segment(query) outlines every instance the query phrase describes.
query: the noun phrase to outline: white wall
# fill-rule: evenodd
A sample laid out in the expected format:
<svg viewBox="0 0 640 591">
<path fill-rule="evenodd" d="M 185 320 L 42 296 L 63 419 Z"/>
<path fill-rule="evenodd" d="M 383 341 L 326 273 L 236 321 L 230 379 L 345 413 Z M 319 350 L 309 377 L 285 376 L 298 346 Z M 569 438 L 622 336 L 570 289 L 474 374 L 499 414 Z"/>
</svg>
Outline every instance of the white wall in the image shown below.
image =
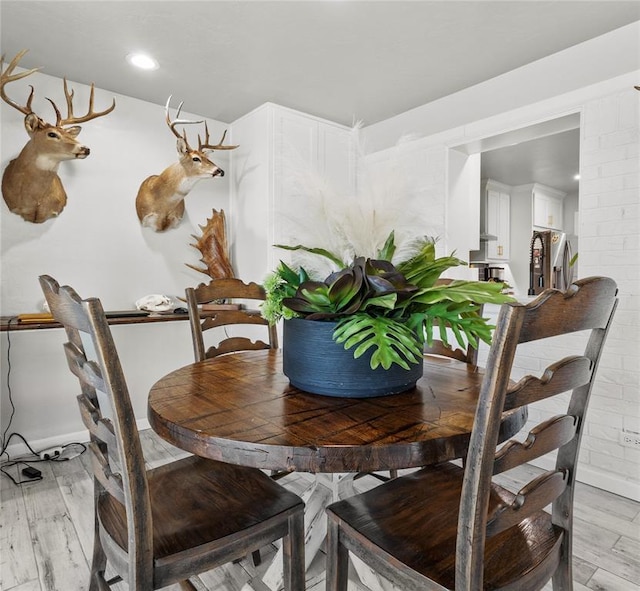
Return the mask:
<svg viewBox="0 0 640 591">
<path fill-rule="evenodd" d="M 35 225 L 10 212 L 3 200 L 0 204 L 1 256 L 1 315 L 10 315 L 39 311 L 43 299 L 37 277 L 46 272 L 64 284 L 71 284 L 83 297 L 99 296 L 107 310 L 133 308 L 137 298 L 152 293 L 183 296 L 185 287 L 207 281 L 207 277 L 186 267 L 184 263 L 199 264 L 200 253 L 190 245 L 193 234 L 199 234 L 213 208 L 229 210 L 229 177 L 201 180 L 186 198 L 186 215 L 180 227 L 161 234 L 140 226 L 135 210 L 135 200 L 139 184 L 150 174 L 157 174 L 177 159 L 176 140 L 165 124 L 165 108 L 117 94 L 115 110 L 111 114 L 83 124 L 79 139 L 92 149 L 86 160 L 61 163 L 59 173 L 69 198 L 59 218 Z M 75 398 L 76 390 L 63 358 L 61 330 L 2 333 L 0 356 L 2 367 L 1 428 L 4 433 L 10 414 L 7 387 L 9 337 L 11 369 L 10 382 L 16 411 L 11 428 L 34 442 L 81 430 Z M 128 374 L 137 417 L 146 417 L 146 398 L 150 385 L 159 377 L 192 359 L 191 341 L 187 321 L 146 326 L 116 327 L 113 334 L 122 348 L 123 365 Z M 52 108 L 43 97 L 49 96 L 60 106 L 65 106 L 61 79 L 37 73 L 8 87 L 7 93 L 19 101 L 28 96 L 28 84 L 35 86 L 34 110 L 46 120 L 56 120 Z M 2 127 L 1 168 L 17 155 L 28 139 L 21 114 L 3 102 L 0 110 Z M 88 103 L 88 87 L 70 82 L 76 93 L 75 113 L 84 113 Z M 112 93 L 96 88 L 95 109 L 100 110 L 111 104 Z M 212 159 L 228 172 L 230 152 L 215 152 Z M 220 122 L 208 121 L 212 140 L 217 141 L 225 128 Z M 196 129 L 188 130 L 192 145 L 196 143 Z M 185 111 L 183 118 L 202 119 Z M 181 97 L 173 96 L 176 106 Z"/>
<path fill-rule="evenodd" d="M 489 95 L 500 99 L 520 83 L 554 86 L 552 81 L 574 76 L 569 70 L 578 68 L 593 57 L 592 46 L 584 46 L 585 53 L 569 50 L 577 62 L 555 56 L 439 101 L 364 130 L 368 145 L 386 143 L 412 131 L 423 131 L 443 122 L 430 119 L 434 114 L 446 112 L 450 127 L 415 141 L 416 148 L 432 154 L 433 162 L 439 163 L 454 147 L 573 113 L 581 114 L 581 175 L 579 201 L 580 237 L 579 277 L 603 275 L 612 277 L 618 284 L 620 301 L 613 327 L 604 352 L 591 402 L 581 454 L 578 479 L 628 497 L 640 499 L 640 451 L 619 445 L 618 437 L 623 429 L 640 434 L 640 186 L 640 94 L 632 87 L 640 81 L 639 24 L 624 28 L 624 35 L 612 34 L 608 56 L 627 50 L 634 52 L 633 71 L 534 103 L 528 96 L 518 93 L 519 100 L 506 112 L 473 120 L 460 104 L 463 95 L 474 113 L 491 112 L 495 105 L 485 98 Z M 547 361 L 545 349 L 535 348 L 516 359 L 516 374 L 544 369 Z M 443 207 L 441 198 L 425 203 L 436 218 L 445 215 L 444 230 L 459 223 Z M 557 410 L 542 402 L 530 410 L 531 421 L 548 417 Z M 447 184 L 443 181 L 441 187 L 432 186 L 434 194 L 446 193 Z M 446 233 L 450 243 L 456 237 L 456 233 Z M 594 45 L 603 50 L 603 42 L 600 38 Z M 453 249 L 465 245 L 449 243 Z M 449 168 L 450 172 L 459 169 L 457 165 Z"/>
</svg>

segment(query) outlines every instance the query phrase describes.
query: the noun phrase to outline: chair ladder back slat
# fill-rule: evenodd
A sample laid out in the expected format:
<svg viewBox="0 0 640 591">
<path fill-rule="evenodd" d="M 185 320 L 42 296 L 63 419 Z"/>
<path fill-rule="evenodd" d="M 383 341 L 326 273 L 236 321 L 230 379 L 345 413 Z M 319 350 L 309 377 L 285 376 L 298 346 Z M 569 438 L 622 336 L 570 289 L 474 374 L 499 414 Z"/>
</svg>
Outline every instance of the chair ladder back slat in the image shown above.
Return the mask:
<svg viewBox="0 0 640 591">
<path fill-rule="evenodd" d="M 523 521 L 552 503 L 566 490 L 568 483 L 568 471 L 561 471 L 555 470 L 546 472 L 530 482 L 518 492 L 510 505 L 504 505 L 493 514 L 487 524 L 487 536 L 493 536 Z"/>
<path fill-rule="evenodd" d="M 83 395 L 79 395 L 77 398 L 83 422 L 89 431 L 92 437 L 107 445 L 111 453 L 117 453 L 117 442 L 112 422 L 101 416 L 98 409 Z"/>
<path fill-rule="evenodd" d="M 266 296 L 264 288 L 260 285 L 254 282 L 244 283 L 241 279 L 235 278 L 221 278 L 212 280 L 209 284 L 202 283 L 195 289 L 197 300 L 199 304 L 206 303 L 216 300 L 239 299 L 265 300 Z"/>
<path fill-rule="evenodd" d="M 122 504 L 126 506 L 126 502 L 122 476 L 120 473 L 113 472 L 111 468 L 111 463 L 103 453 L 97 443 L 92 441 L 88 447 L 90 454 L 92 469 L 94 476 L 100 483 L 104 489 Z"/>
<path fill-rule="evenodd" d="M 466 363 L 468 362 L 468 352 L 458 348 L 455 349 L 447 346 L 440 340 L 434 340 L 431 345 L 425 345 L 423 353 L 427 354 L 448 357 Z"/>
<path fill-rule="evenodd" d="M 576 435 L 578 423 L 578 418 L 567 415 L 560 415 L 552 418 L 534 427 L 529 433 L 527 439 L 523 442 L 511 440 L 504 445 L 495 455 L 493 475 L 502 473 L 529 462 L 569 443 Z"/>
<path fill-rule="evenodd" d="M 574 389 L 589 383 L 593 370 L 593 363 L 587 356 L 576 356 L 567 357 L 550 365 L 540 378 L 529 375 L 521 380 L 507 392 L 504 410 L 509 410 L 539 401 Z"/>
<path fill-rule="evenodd" d="M 205 353 L 205 359 L 240 350 L 262 350 L 270 348 L 269 344 L 259 340 L 254 342 L 247 338 L 243 337 L 233 337 L 223 340 L 218 347 L 213 346 L 207 349 Z"/>
<path fill-rule="evenodd" d="M 580 281 L 575 283 L 564 292 L 551 289 L 542 293 L 534 303 L 536 307 L 531 307 L 520 335 L 519 342 L 521 343 L 584 330 L 591 330 L 595 328 L 605 328 L 609 320 L 611 308 L 611 289 L 616 290 L 614 281 L 604 278 L 598 278 L 606 280 L 610 283 L 609 289 L 602 289 L 602 284 L 597 282 Z M 567 306 L 566 303 L 574 298 L 580 299 L 580 305 Z M 544 314 L 536 314 L 535 309 L 544 305 Z"/>
<path fill-rule="evenodd" d="M 258 314 L 260 313 L 251 313 L 250 311 L 236 310 L 221 310 L 214 315 L 205 317 L 201 324 L 202 330 L 206 330 L 217 327 L 236 324 L 255 325 L 266 326 L 269 322 Z"/>
</svg>

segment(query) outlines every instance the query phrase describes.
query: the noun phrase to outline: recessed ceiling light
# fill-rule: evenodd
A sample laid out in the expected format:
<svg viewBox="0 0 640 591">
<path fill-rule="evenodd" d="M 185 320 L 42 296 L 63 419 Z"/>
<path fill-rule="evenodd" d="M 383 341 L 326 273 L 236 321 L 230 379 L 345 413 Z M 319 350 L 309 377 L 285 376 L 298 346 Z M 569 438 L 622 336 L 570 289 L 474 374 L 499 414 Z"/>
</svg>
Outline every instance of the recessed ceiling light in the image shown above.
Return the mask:
<svg viewBox="0 0 640 591">
<path fill-rule="evenodd" d="M 579 180 L 580 178 L 580 174 L 577 174 L 573 176 L 574 180 Z"/>
<path fill-rule="evenodd" d="M 127 55 L 127 61 L 132 65 L 138 68 L 146 70 L 154 70 L 159 68 L 158 62 L 153 58 L 148 55 L 141 53 L 132 53 Z"/>
</svg>

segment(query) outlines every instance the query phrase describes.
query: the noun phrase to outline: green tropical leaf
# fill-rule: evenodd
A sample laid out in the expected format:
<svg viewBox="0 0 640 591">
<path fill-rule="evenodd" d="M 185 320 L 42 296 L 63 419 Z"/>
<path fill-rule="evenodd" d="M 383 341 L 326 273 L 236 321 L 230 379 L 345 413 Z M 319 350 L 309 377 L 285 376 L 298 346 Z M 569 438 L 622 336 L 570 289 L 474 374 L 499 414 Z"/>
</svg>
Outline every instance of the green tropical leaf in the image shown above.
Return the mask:
<svg viewBox="0 0 640 591">
<path fill-rule="evenodd" d="M 321 248 L 317 248 L 307 247 L 303 245 L 297 245 L 293 246 L 276 244 L 275 247 L 291 251 L 303 250 L 303 251 L 322 256 L 328 259 L 334 263 L 340 268 L 342 268 L 346 266 L 344 261 L 338 256 L 325 249 Z"/>
<path fill-rule="evenodd" d="M 371 348 L 374 348 L 370 362 L 371 368 L 376 369 L 379 365 L 388 370 L 394 362 L 405 369 L 409 369 L 409 363 L 416 363 L 422 361 L 422 346 L 416 335 L 405 325 L 389 318 L 379 317 L 372 317 L 365 314 L 358 314 L 340 321 L 333 334 L 335 342 L 344 344 L 345 349 L 355 348 L 354 353 L 355 358 L 359 357 Z"/>
<path fill-rule="evenodd" d="M 384 244 L 382 248 L 378 251 L 377 258 L 381 260 L 391 261 L 396 250 L 395 243 L 395 235 L 394 231 L 391 231 Z"/>
</svg>

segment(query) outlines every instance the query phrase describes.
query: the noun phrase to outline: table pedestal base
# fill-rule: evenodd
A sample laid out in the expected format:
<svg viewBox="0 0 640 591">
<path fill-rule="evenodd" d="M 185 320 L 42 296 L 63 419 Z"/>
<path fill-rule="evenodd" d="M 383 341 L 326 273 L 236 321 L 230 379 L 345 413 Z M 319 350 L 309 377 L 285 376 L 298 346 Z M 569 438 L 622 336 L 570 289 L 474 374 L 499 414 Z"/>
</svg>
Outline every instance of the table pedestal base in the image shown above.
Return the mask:
<svg viewBox="0 0 640 591">
<path fill-rule="evenodd" d="M 300 495 L 305 503 L 305 570 L 307 570 L 321 549 L 326 538 L 327 526 L 325 510 L 328 505 L 336 501 L 356 494 L 354 486 L 354 473 L 345 474 L 316 474 L 314 480 Z M 283 589 L 282 554 L 281 546 L 277 552 L 263 577 L 250 580 L 243 586 L 242 591 L 279 591 Z M 364 587 L 372 591 L 397 591 L 396 587 L 381 577 L 364 563 L 356 557 L 350 556 L 353 567 Z"/>
</svg>

